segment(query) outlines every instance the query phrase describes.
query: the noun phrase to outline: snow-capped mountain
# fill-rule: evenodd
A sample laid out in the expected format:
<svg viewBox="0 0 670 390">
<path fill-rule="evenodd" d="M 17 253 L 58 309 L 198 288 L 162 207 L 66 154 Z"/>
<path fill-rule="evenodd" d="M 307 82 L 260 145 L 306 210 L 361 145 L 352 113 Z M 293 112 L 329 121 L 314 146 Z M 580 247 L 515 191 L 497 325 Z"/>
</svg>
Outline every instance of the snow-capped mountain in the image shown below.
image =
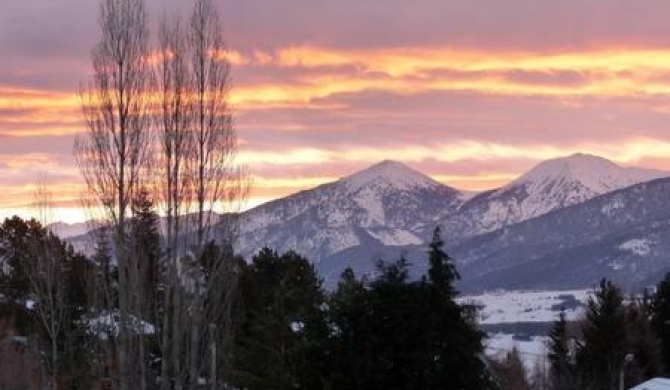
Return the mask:
<svg viewBox="0 0 670 390">
<path fill-rule="evenodd" d="M 463 290 L 502 288 L 582 288 L 597 276 L 615 276 L 641 270 L 635 277 L 636 283 L 643 283 L 652 271 L 666 269 L 658 248 L 670 250 L 670 217 L 665 209 L 670 202 L 669 179 L 652 180 L 669 175 L 664 172 L 622 167 L 600 157 L 578 154 L 543 162 L 504 187 L 472 196 L 437 182 L 399 162 L 385 161 L 334 182 L 261 205 L 242 214 L 238 251 L 248 259 L 264 246 L 281 251 L 293 250 L 313 261 L 331 287 L 344 268 L 351 265 L 358 274 L 374 272 L 377 259 L 393 260 L 402 254 L 414 265 L 413 275 L 423 274 L 426 266 L 425 251 L 433 229 L 441 224 L 449 253 L 458 260 L 464 276 Z M 77 227 L 54 226 L 67 236 L 69 230 L 78 231 Z M 559 271 L 566 266 L 579 273 L 564 274 Z M 70 237 L 69 241 L 77 243 L 77 237 Z"/>
<path fill-rule="evenodd" d="M 244 214 L 240 245 L 242 254 L 248 256 L 265 245 L 282 251 L 292 249 L 318 263 L 323 258 L 331 258 L 339 253 L 348 253 L 352 256 L 378 256 L 401 246 L 424 245 L 435 226 L 442 225 L 447 242 L 452 246 L 469 238 L 538 217 L 552 211 L 578 204 L 597 196 L 641 182 L 667 176 L 665 172 L 635 168 L 621 167 L 603 158 L 584 154 L 577 154 L 543 162 L 502 188 L 481 193 L 473 196 L 441 184 L 399 162 L 385 161 L 335 182 L 331 183 L 262 205 Z M 373 253 L 358 247 L 365 243 L 366 247 L 375 248 Z"/>
<path fill-rule="evenodd" d="M 245 213 L 242 220 L 240 242 L 241 252 L 247 256 L 266 246 L 282 251 L 292 249 L 316 262 L 322 258 L 362 244 L 371 240 L 385 246 L 393 247 L 406 245 L 421 244 L 425 241 L 424 231 L 438 224 L 443 217 L 454 212 L 463 201 L 463 195 L 456 190 L 437 182 L 399 162 L 384 161 L 365 170 L 331 183 L 262 205 Z"/>
<path fill-rule="evenodd" d="M 621 167 L 604 158 L 585 154 L 575 154 L 567 157 L 548 160 L 539 164 L 517 179 L 499 189 L 482 193 L 465 202 L 457 212 L 445 221 L 448 231 L 458 234 L 459 238 L 472 236 L 492 231 L 543 215 L 552 211 L 581 203 L 600 195 L 636 184 L 663 177 L 669 177 L 667 172 L 646 169 Z"/>
<path fill-rule="evenodd" d="M 615 280 L 623 287 L 643 287 L 649 284 L 655 284 L 670 268 L 670 191 L 670 178 L 664 178 L 639 184 L 599 196 L 585 202 L 555 211 L 533 219 L 486 234 L 474 237 L 450 249 L 453 256 L 459 260 L 464 289 L 481 291 L 499 288 L 514 289 L 589 288 L 605 277 Z"/>
</svg>

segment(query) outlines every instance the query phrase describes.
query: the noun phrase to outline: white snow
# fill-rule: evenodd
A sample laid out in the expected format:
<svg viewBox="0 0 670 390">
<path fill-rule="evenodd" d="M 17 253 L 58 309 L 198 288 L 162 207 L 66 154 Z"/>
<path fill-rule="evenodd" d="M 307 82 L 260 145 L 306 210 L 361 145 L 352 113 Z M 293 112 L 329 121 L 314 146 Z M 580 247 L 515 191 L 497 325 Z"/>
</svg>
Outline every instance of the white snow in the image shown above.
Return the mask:
<svg viewBox="0 0 670 390">
<path fill-rule="evenodd" d="M 602 213 L 611 216 L 615 211 L 620 210 L 625 208 L 625 206 L 624 201 L 619 197 L 617 197 L 614 199 L 609 203 L 604 206 L 601 210 Z"/>
<path fill-rule="evenodd" d="M 368 215 L 367 221 L 364 221 L 363 226 L 375 226 L 384 225 L 386 221 L 385 214 L 381 199 L 380 200 L 379 195 L 373 188 L 366 187 L 361 190 L 354 199 L 357 205 L 366 211 Z"/>
<path fill-rule="evenodd" d="M 530 373 L 534 371 L 539 363 L 546 365 L 545 369 L 548 369 L 548 362 L 546 358 L 547 354 L 548 337 L 540 336 L 533 336 L 528 340 L 519 340 L 514 338 L 514 334 L 496 333 L 494 334 L 489 334 L 485 342 L 485 354 L 490 357 L 500 360 L 504 359 L 506 354 L 516 347 L 524 365 L 526 372 Z"/>
<path fill-rule="evenodd" d="M 501 291 L 477 295 L 463 296 L 457 299 L 463 303 L 473 303 L 479 306 L 478 322 L 482 324 L 490 324 L 524 322 L 550 322 L 556 320 L 558 313 L 558 309 L 564 302 L 569 301 L 573 298 L 583 304 L 587 301 L 590 290 L 568 290 L 566 291 L 545 291 L 541 292 L 529 291 Z M 576 319 L 580 312 L 580 308 L 567 308 L 566 315 L 569 320 Z"/>
<path fill-rule="evenodd" d="M 374 231 L 368 230 L 368 233 L 373 237 L 377 239 L 385 245 L 392 246 L 419 245 L 425 242 L 415 235 L 408 231 L 400 229 L 382 229 Z"/>
<path fill-rule="evenodd" d="M 568 290 L 564 291 L 502 291 L 458 298 L 462 302 L 476 302 L 482 305 L 478 321 L 482 324 L 490 324 L 524 322 L 551 322 L 557 320 L 559 311 L 555 308 L 565 302 L 567 298 L 571 296 L 582 304 L 586 303 L 591 290 Z M 544 336 L 522 336 L 506 333 L 489 333 L 487 338 L 484 342 L 486 356 L 500 360 L 516 346 L 527 372 L 530 374 L 540 366 L 545 365 L 544 370 L 548 369 L 548 362 L 546 358 L 548 337 Z M 584 308 L 571 308 L 566 311 L 567 320 L 577 320 Z"/>
<path fill-rule="evenodd" d="M 668 172 L 636 168 L 621 167 L 603 158 L 585 154 L 575 154 L 567 157 L 548 160 L 539 164 L 522 176 L 489 195 L 489 203 L 483 212 L 470 217 L 477 221 L 477 230 L 469 233 L 474 234 L 483 233 L 540 216 L 555 210 L 584 202 L 599 195 L 658 178 L 670 176 Z M 609 213 L 624 206 L 620 200 L 603 208 L 602 213 Z"/>
<path fill-rule="evenodd" d="M 412 169 L 402 163 L 397 161 L 385 160 L 364 170 L 342 179 L 341 181 L 353 189 L 358 189 L 372 184 L 376 184 L 381 186 L 392 187 L 396 189 L 407 190 L 417 188 L 429 188 L 441 185 L 427 176 Z"/>
<path fill-rule="evenodd" d="M 636 255 L 641 256 L 646 256 L 650 254 L 653 243 L 650 239 L 632 239 L 625 242 L 618 246 L 619 249 L 623 251 L 628 251 Z"/>
<path fill-rule="evenodd" d="M 541 185 L 549 179 L 554 180 L 558 178 L 577 180 L 586 188 L 598 194 L 604 193 L 654 179 L 669 176 L 667 172 L 636 168 L 629 168 L 621 167 L 605 158 L 586 154 L 578 153 L 567 157 L 548 160 L 539 164 L 524 175 L 510 184 L 529 183 L 536 186 Z"/>
<path fill-rule="evenodd" d="M 48 229 L 62 239 L 65 239 L 78 236 L 85 234 L 90 230 L 91 226 L 88 222 L 71 224 L 66 223 L 62 222 L 59 222 L 48 225 Z"/>
<path fill-rule="evenodd" d="M 87 322 L 88 326 L 88 331 L 96 335 L 102 339 L 106 339 L 107 335 L 110 334 L 118 335 L 120 327 L 120 315 L 116 312 L 109 312 L 88 320 Z M 151 335 L 155 333 L 155 329 L 153 325 L 145 321 L 143 321 L 133 316 L 130 316 L 129 321 L 131 327 L 135 328 L 136 332 L 146 335 Z"/>
<path fill-rule="evenodd" d="M 305 328 L 305 324 L 301 321 L 295 321 L 290 324 L 290 326 L 291 330 L 295 333 L 299 333 L 300 332 Z"/>
</svg>

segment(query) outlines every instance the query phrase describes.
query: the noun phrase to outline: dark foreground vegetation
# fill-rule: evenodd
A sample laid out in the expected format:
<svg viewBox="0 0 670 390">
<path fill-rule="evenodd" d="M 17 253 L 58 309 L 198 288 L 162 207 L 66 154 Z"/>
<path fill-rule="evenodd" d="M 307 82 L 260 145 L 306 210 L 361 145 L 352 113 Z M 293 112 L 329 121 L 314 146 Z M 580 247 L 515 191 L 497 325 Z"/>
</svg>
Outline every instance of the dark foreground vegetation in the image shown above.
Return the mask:
<svg viewBox="0 0 670 390">
<path fill-rule="evenodd" d="M 454 286 L 459 274 L 445 251 L 438 228 L 428 249 L 428 274 L 419 280 L 409 280 L 404 258 L 391 263 L 380 262 L 375 278 L 358 278 L 347 268 L 334 291 L 325 291 L 312 263 L 292 251 L 282 254 L 264 248 L 248 262 L 212 242 L 197 264 L 206 275 L 212 259 L 226 257 L 235 285 L 230 314 L 209 324 L 210 329 L 223 328 L 231 331 L 217 334 L 199 356 L 203 368 L 196 378 L 180 378 L 189 388 L 284 389 L 556 389 L 618 389 L 622 369 L 627 387 L 670 372 L 670 276 L 660 283 L 655 293 L 627 299 L 610 281 L 603 280 L 586 305 L 584 316 L 577 322 L 568 322 L 563 311 L 551 330 L 547 356 L 537 360 L 549 362 L 532 372 L 524 368 L 520 352 L 516 348 L 497 361 L 483 357 L 483 333 L 477 329 L 475 307 L 456 303 Z M 0 387 L 15 389 L 65 388 L 70 389 L 118 388 L 121 380 L 118 364 L 118 269 L 107 246 L 98 243 L 96 254 L 90 258 L 78 253 L 34 220 L 24 221 L 17 217 L 5 220 L 0 229 L 1 266 L 0 287 Z M 149 389 L 177 387 L 161 382 L 161 360 L 181 358 L 161 354 L 162 317 L 173 310 L 160 305 L 163 290 L 161 248 L 157 214 L 146 210 L 131 219 L 141 243 L 132 253 L 146 263 L 142 286 L 155 309 L 132 314 L 135 332 L 144 351 L 144 386 Z M 217 290 L 204 291 L 207 300 L 216 300 Z"/>
<path fill-rule="evenodd" d="M 183 382 L 195 388 L 286 389 L 437 389 L 449 384 L 461 389 L 482 389 L 495 388 L 482 354 L 482 333 L 476 329 L 474 308 L 456 304 L 453 284 L 458 275 L 449 256 L 445 253 L 438 229 L 428 251 L 430 267 L 427 276 L 417 281 L 408 280 L 407 263 L 402 258 L 393 263 L 379 263 L 379 276 L 372 280 L 357 278 L 351 270 L 345 271 L 336 290 L 331 293 L 324 291 L 312 263 L 292 252 L 281 254 L 264 248 L 248 263 L 238 257 L 229 257 L 236 285 L 230 317 L 208 324 L 213 328 L 232 329 L 205 346 L 200 358 L 206 362 L 196 378 L 184 378 Z M 118 384 L 118 324 L 114 307 L 118 305 L 118 269 L 104 244 L 92 259 L 79 254 L 36 222 L 15 218 L 6 220 L 0 229 L 4 273 L 0 277 L 3 342 L 16 344 L 14 356 L 31 362 L 38 375 L 24 375 L 28 379 L 43 376 L 42 385 L 58 383 L 61 388 L 88 389 L 103 385 L 115 388 Z M 160 361 L 173 357 L 161 355 L 162 317 L 173 308 L 159 308 L 132 315 L 144 354 L 146 388 L 160 388 Z M 160 247 L 156 216 L 133 217 L 134 234 L 144 238 L 133 253 L 146 261 L 143 286 L 149 297 L 162 294 Z M 199 268 L 207 275 L 210 260 L 226 249 L 210 243 L 209 249 L 199 260 Z M 49 283 L 48 274 L 58 275 L 45 291 L 37 287 Z M 207 299 L 216 299 L 217 290 L 203 292 Z M 112 286 L 108 291 L 99 291 L 102 284 Z M 0 367 L 0 371 L 12 370 L 8 365 Z M 233 327 L 221 322 L 232 321 Z"/>
</svg>

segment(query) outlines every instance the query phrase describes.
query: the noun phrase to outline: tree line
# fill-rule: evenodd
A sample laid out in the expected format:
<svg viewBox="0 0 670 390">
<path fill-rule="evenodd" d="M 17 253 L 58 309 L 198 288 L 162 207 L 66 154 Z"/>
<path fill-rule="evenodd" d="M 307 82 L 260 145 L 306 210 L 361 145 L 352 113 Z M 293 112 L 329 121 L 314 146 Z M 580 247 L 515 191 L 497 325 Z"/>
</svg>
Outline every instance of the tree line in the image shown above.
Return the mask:
<svg viewBox="0 0 670 390">
<path fill-rule="evenodd" d="M 614 282 L 603 278 L 590 295 L 582 312 L 577 318 L 569 321 L 565 309 L 561 310 L 548 335 L 547 356 L 534 356 L 537 363 L 533 369 L 528 369 L 523 363 L 522 352 L 514 348 L 497 361 L 491 361 L 491 367 L 502 389 L 531 390 L 612 390 L 627 389 L 655 377 L 670 377 L 670 272 L 654 288 L 644 290 L 642 294 L 626 296 Z"/>
<path fill-rule="evenodd" d="M 358 278 L 350 268 L 344 272 L 336 290 L 327 292 L 312 263 L 294 252 L 280 253 L 270 249 L 262 249 L 248 262 L 221 246 L 211 243 L 199 261 L 204 272 L 224 256 L 236 281 L 229 318 L 220 317 L 208 325 L 229 329 L 231 333 L 209 337 L 203 367 L 196 378 L 185 377 L 182 382 L 195 388 L 280 389 L 442 389 L 447 383 L 463 389 L 496 389 L 498 384 L 487 368 L 482 345 L 484 334 L 477 330 L 474 307 L 457 303 L 454 283 L 458 277 L 453 261 L 444 250 L 440 233 L 437 229 L 428 251 L 429 273 L 420 280 L 409 280 L 407 263 L 402 257 L 393 263 L 379 263 L 379 276 L 373 279 Z M 26 221 L 17 217 L 6 220 L 0 227 L 0 235 L 4 272 L 0 273 L 1 310 L 12 325 L 42 357 L 49 378 L 44 386 L 89 390 L 98 386 L 120 387 L 121 375 L 118 359 L 119 315 L 113 308 L 119 306 L 119 265 L 110 260 L 108 246 L 100 244 L 91 259 L 81 255 L 34 220 Z M 143 264 L 141 288 L 156 306 L 164 292 L 160 268 L 161 250 L 158 217 L 150 200 L 142 198 L 134 202 L 137 211 L 129 221 L 140 244 L 132 252 Z M 138 338 L 145 357 L 136 368 L 148 389 L 163 388 L 162 361 L 173 357 L 162 352 L 164 315 L 174 315 L 175 308 L 158 306 L 155 311 L 131 312 L 133 337 Z M 58 318 L 52 318 L 43 314 L 43 306 L 49 305 L 48 295 L 34 288 L 33 279 L 46 279 L 46 274 L 34 271 L 35 265 L 52 261 L 58 270 Z M 218 290 L 204 291 L 203 301 L 217 300 Z M 40 248 L 46 248 L 54 255 L 48 259 Z M 176 388 L 177 378 L 170 378 L 169 388 Z M 50 320 L 57 323 L 54 333 Z"/>
<path fill-rule="evenodd" d="M 529 373 L 516 347 L 499 359 L 483 356 L 485 334 L 477 329 L 475 306 L 457 302 L 454 284 L 460 277 L 453 261 L 444 250 L 440 232 L 437 228 L 427 251 L 428 273 L 419 280 L 409 279 L 406 259 L 378 263 L 378 276 L 358 278 L 350 268 L 344 271 L 335 290 L 326 292 L 312 262 L 294 252 L 281 253 L 265 248 L 247 261 L 228 248 L 211 242 L 197 262 L 205 275 L 211 275 L 212 262 L 224 260 L 236 287 L 231 296 L 229 316 L 218 317 L 207 325 L 213 331 L 201 354 L 203 368 L 196 378 L 168 378 L 170 389 L 180 382 L 195 388 L 278 389 L 441 389 L 447 384 L 461 389 L 540 390 L 618 389 L 623 378 L 625 389 L 652 377 L 670 375 L 670 274 L 651 292 L 627 298 L 615 284 L 604 279 L 589 298 L 580 319 L 569 322 L 563 310 L 549 333 L 546 371 L 542 365 Z M 0 225 L 0 330 L 12 329 L 32 353 L 46 379 L 37 388 L 121 388 L 121 374 L 118 358 L 120 270 L 110 250 L 111 234 L 103 227 L 91 233 L 98 238 L 95 252 L 90 258 L 79 253 L 38 222 L 14 217 Z M 162 270 L 165 248 L 161 245 L 160 222 L 153 200 L 143 191 L 132 203 L 133 214 L 129 221 L 135 245 L 130 252 L 141 265 L 141 287 L 151 310 L 131 312 L 131 331 L 145 353 L 135 375 L 143 375 L 144 387 L 151 389 L 163 388 L 163 359 L 186 361 L 163 350 L 164 315 L 174 315 L 179 308 L 162 306 L 165 278 Z M 217 286 L 209 285 L 201 300 L 221 304 Z"/>
<path fill-rule="evenodd" d="M 609 390 L 618 390 L 623 382 L 624 388 L 628 388 L 654 377 L 670 377 L 670 272 L 651 291 L 647 290 L 641 295 L 626 297 L 616 284 L 608 280 L 602 280 L 588 300 L 583 315 L 578 321 L 569 323 L 563 311 L 553 326 L 550 335 L 548 356 L 550 363 L 549 381 L 556 390 L 586 389 Z"/>
</svg>

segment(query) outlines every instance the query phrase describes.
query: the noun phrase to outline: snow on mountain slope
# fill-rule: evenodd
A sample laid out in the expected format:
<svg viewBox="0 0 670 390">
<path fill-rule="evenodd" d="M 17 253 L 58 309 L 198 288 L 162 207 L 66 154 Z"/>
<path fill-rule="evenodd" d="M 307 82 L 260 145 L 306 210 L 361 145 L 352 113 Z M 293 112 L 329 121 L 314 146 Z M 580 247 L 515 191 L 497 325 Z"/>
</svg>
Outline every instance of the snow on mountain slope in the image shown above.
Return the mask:
<svg viewBox="0 0 670 390">
<path fill-rule="evenodd" d="M 268 203 L 244 213 L 240 244 L 242 254 L 247 257 L 265 245 L 282 251 L 292 249 L 316 262 L 326 257 L 332 260 L 334 254 L 374 242 L 390 248 L 423 245 L 429 240 L 434 226 L 441 225 L 448 245 L 453 246 L 472 237 L 538 217 L 553 211 L 581 203 L 600 195 L 652 179 L 668 176 L 665 172 L 621 167 L 603 158 L 582 154 L 545 161 L 502 188 L 474 195 L 456 190 L 439 183 L 399 162 L 385 161 L 334 182 Z M 610 213 L 618 206 L 612 203 Z M 364 249 L 359 255 L 365 257 Z"/>
<path fill-rule="evenodd" d="M 426 176 L 410 168 L 401 162 L 389 160 L 385 160 L 364 170 L 349 176 L 339 182 L 354 191 L 364 188 L 381 188 L 406 191 L 420 189 L 429 189 L 443 186 L 441 184 Z"/>
<path fill-rule="evenodd" d="M 47 226 L 50 231 L 57 235 L 62 239 L 65 239 L 82 235 L 86 234 L 90 229 L 91 224 L 86 222 L 82 223 L 78 223 L 70 224 L 62 222 L 57 222 Z"/>
<path fill-rule="evenodd" d="M 667 172 L 635 168 L 627 168 L 621 167 L 604 158 L 583 154 L 575 154 L 567 157 L 548 160 L 539 164 L 522 176 L 501 188 L 480 194 L 465 202 L 457 212 L 446 220 L 445 224 L 450 232 L 466 237 L 484 233 L 540 216 L 552 211 L 584 202 L 597 196 L 643 182 L 670 176 Z"/>
<path fill-rule="evenodd" d="M 240 241 L 241 253 L 247 256 L 266 246 L 282 251 L 292 249 L 316 262 L 321 258 L 358 245 L 371 239 L 388 246 L 400 246 L 420 243 L 426 239 L 423 232 L 436 226 L 443 217 L 453 212 L 462 202 L 462 195 L 456 190 L 441 184 L 399 162 L 385 161 L 337 181 L 260 206 L 245 213 L 241 230 Z"/>
<path fill-rule="evenodd" d="M 646 181 L 669 176 L 666 172 L 636 168 L 627 168 L 621 167 L 608 160 L 600 157 L 584 154 L 575 154 L 566 158 L 555 159 L 546 161 L 538 165 L 521 177 L 498 191 L 502 193 L 520 187 L 524 187 L 529 196 L 522 201 L 525 215 L 520 216 L 525 220 L 559 208 L 576 204 L 600 195 Z"/>
</svg>

